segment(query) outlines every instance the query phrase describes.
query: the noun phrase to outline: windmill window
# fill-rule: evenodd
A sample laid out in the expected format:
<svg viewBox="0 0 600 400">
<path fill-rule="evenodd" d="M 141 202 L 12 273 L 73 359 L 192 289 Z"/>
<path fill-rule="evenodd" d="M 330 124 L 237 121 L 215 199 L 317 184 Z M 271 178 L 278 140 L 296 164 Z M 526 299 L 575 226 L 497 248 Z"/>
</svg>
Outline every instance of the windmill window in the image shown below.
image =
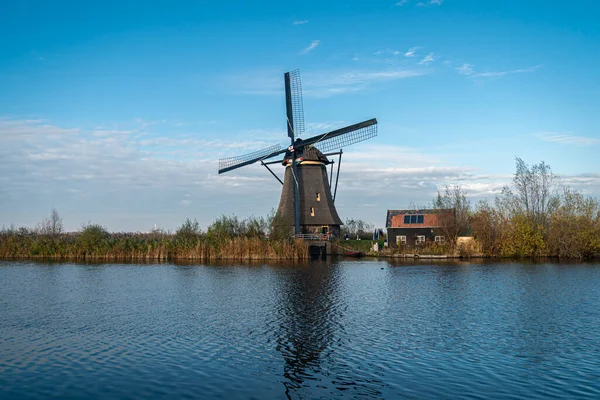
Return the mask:
<svg viewBox="0 0 600 400">
<path fill-rule="evenodd" d="M 317 192 L 316 195 L 316 200 L 319 201 L 320 201 L 320 193 Z"/>
<path fill-rule="evenodd" d="M 435 243 L 442 244 L 446 243 L 445 242 L 445 237 L 443 236 L 435 236 Z"/>
<path fill-rule="evenodd" d="M 315 216 L 314 207 L 311 207 L 310 210 L 310 215 L 314 217 Z"/>
<path fill-rule="evenodd" d="M 397 245 L 402 244 L 400 245 L 405 245 L 407 241 L 407 239 L 405 235 L 400 235 L 396 237 L 396 241 Z"/>
<path fill-rule="evenodd" d="M 425 236 L 423 235 L 418 235 L 416 238 L 416 244 L 421 244 L 425 242 Z"/>
</svg>

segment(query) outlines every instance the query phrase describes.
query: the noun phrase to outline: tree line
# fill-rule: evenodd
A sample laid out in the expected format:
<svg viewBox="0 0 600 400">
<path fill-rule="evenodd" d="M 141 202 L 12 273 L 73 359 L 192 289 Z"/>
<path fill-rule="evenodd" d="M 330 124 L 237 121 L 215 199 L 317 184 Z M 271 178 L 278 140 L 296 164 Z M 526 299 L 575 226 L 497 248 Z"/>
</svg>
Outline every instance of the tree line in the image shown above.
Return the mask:
<svg viewBox="0 0 600 400">
<path fill-rule="evenodd" d="M 439 192 L 433 203 L 433 209 L 454 209 L 454 213 L 441 219 L 441 231 L 449 240 L 451 246 L 455 247 L 459 236 L 473 236 L 477 241 L 482 255 L 496 257 L 541 257 L 545 256 L 582 259 L 600 256 L 600 202 L 598 198 L 587 196 L 563 184 L 552 171 L 550 166 L 543 161 L 538 164 L 529 165 L 520 158 L 516 158 L 516 171 L 510 185 L 505 186 L 500 193 L 491 201 L 481 201 L 473 207 L 464 190 L 459 186 L 447 186 L 443 192 Z"/>
</svg>

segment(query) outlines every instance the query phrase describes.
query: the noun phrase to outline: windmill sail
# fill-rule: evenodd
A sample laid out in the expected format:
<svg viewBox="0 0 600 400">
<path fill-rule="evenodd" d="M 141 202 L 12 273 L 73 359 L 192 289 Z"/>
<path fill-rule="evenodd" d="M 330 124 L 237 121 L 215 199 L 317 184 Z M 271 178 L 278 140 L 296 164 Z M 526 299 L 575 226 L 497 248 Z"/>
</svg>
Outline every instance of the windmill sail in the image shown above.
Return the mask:
<svg viewBox="0 0 600 400">
<path fill-rule="evenodd" d="M 219 174 L 235 169 L 263 160 L 270 158 L 283 153 L 287 150 L 281 150 L 281 145 L 277 144 L 261 150 L 256 151 L 246 154 L 234 157 L 224 158 L 219 160 Z"/>
<path fill-rule="evenodd" d="M 339 150 L 344 147 L 369 139 L 373 137 L 377 136 L 377 119 L 371 119 L 353 125 L 310 138 L 303 141 L 304 146 L 314 146 L 322 152 L 327 152 L 335 150 Z"/>
<path fill-rule="evenodd" d="M 290 79 L 291 105 L 292 109 L 293 121 L 293 128 L 295 137 L 297 138 L 304 133 L 305 129 L 303 105 L 302 92 L 302 88 L 299 70 L 294 70 L 289 73 Z"/>
</svg>

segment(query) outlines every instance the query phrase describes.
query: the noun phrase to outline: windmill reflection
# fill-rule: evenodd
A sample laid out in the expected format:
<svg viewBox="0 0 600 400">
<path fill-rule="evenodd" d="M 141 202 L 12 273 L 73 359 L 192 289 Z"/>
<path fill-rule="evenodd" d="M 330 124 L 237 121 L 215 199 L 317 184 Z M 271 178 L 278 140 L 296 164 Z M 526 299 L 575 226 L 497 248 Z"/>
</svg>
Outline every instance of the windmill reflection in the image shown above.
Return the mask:
<svg viewBox="0 0 600 400">
<path fill-rule="evenodd" d="M 329 397 L 352 395 L 362 397 L 381 397 L 381 391 L 372 389 L 374 385 L 381 388 L 381 381 L 365 380 L 360 373 L 342 361 L 345 342 L 348 340 L 343 325 L 344 314 L 347 310 L 347 305 L 344 300 L 339 268 L 335 265 L 323 263 L 314 263 L 302 268 L 291 268 L 280 271 L 279 300 L 278 318 L 279 326 L 275 338 L 277 349 L 282 355 L 284 360 L 283 371 L 283 383 L 287 398 L 301 398 L 312 397 L 317 392 L 322 393 L 323 389 L 329 389 Z"/>
<path fill-rule="evenodd" d="M 302 268 L 285 269 L 280 276 L 282 280 L 280 287 L 279 326 L 276 336 L 277 350 L 282 354 L 284 361 L 283 372 L 285 391 L 288 398 L 294 398 L 293 394 L 304 386 L 306 381 L 311 380 L 313 376 L 321 375 L 321 358 L 332 342 L 336 329 L 339 325 L 340 314 L 336 296 L 338 280 L 335 274 L 335 268 L 322 264 L 312 264 Z"/>
</svg>

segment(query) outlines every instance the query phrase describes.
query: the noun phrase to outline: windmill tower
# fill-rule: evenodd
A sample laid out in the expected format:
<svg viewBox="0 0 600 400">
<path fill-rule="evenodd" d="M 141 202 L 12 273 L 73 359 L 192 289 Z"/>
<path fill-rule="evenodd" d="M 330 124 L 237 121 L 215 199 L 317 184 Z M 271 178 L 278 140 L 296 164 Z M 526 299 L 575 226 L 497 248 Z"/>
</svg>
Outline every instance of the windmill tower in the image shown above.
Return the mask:
<svg viewBox="0 0 600 400">
<path fill-rule="evenodd" d="M 301 84 L 299 72 L 295 71 L 284 73 L 286 106 L 287 132 L 291 145 L 285 149 L 280 145 L 276 145 L 244 155 L 219 160 L 219 174 L 258 162 L 265 166 L 269 171 L 283 186 L 278 211 L 282 223 L 290 227 L 290 232 L 297 235 L 302 234 L 328 233 L 334 236 L 339 235 L 341 221 L 335 208 L 335 204 L 343 147 L 369 139 L 377 135 L 377 119 L 372 119 L 305 139 L 299 137 L 304 131 L 304 121 Z M 270 169 L 269 165 L 280 163 L 286 168 L 283 181 Z M 327 157 L 339 156 L 334 190 L 332 195 L 334 161 Z M 283 160 L 265 161 L 283 154 Z M 327 177 L 327 165 L 331 165 L 330 178 Z"/>
</svg>

